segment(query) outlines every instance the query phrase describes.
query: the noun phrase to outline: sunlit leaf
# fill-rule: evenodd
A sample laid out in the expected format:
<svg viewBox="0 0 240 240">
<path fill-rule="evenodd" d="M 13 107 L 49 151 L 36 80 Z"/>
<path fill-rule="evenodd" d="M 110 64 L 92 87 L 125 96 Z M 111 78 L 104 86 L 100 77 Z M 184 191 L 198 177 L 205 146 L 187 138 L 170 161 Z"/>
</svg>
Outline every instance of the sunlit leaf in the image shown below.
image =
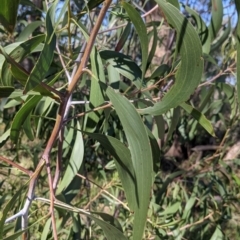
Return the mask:
<svg viewBox="0 0 240 240">
<path fill-rule="evenodd" d="M 46 32 L 46 37 L 43 49 L 39 58 L 29 76 L 24 90 L 25 93 L 31 90 L 35 87 L 38 86 L 45 77 L 47 72 L 49 69 L 52 62 L 54 56 L 54 52 L 56 44 L 56 37 L 53 31 L 53 28 L 50 16 L 49 15 L 49 10 L 46 17 L 46 28 L 47 34 Z"/>
<path fill-rule="evenodd" d="M 31 115 L 28 115 L 23 124 L 23 129 L 25 133 L 29 140 L 33 141 L 34 140 L 34 136 L 32 128 L 31 119 Z"/>
<path fill-rule="evenodd" d="M 43 24 L 43 22 L 41 21 L 36 21 L 29 23 L 23 30 L 18 37 L 17 40 L 17 41 L 21 42 L 19 41 L 24 41 L 28 40 L 29 37 L 34 31 L 35 30 Z"/>
<path fill-rule="evenodd" d="M 11 140 L 15 143 L 17 143 L 19 135 L 21 130 L 22 124 L 23 124 L 25 120 L 42 97 L 43 96 L 34 96 L 28 99 L 28 100 L 21 108 L 16 114 L 13 120 L 11 127 L 11 131 L 10 136 Z"/>
<path fill-rule="evenodd" d="M 180 104 L 180 106 L 187 112 L 192 115 L 203 128 L 210 134 L 214 137 L 215 137 L 214 129 L 210 121 L 206 118 L 204 114 L 201 113 L 201 112 L 194 108 L 192 106 L 185 103 Z"/>
<path fill-rule="evenodd" d="M 82 164 L 84 152 L 84 145 L 82 135 L 80 131 L 80 126 L 78 122 L 77 121 L 76 135 L 74 144 L 70 159 L 67 168 L 65 172 L 62 180 L 58 188 L 58 191 L 59 193 L 63 191 L 67 188 L 74 178 L 78 172 Z"/>
<path fill-rule="evenodd" d="M 134 107 L 127 99 L 116 93 L 109 87 L 106 92 L 112 103 L 119 117 L 122 124 L 127 138 L 132 159 L 137 188 L 136 195 L 137 200 L 137 204 L 134 209 L 134 221 L 133 238 L 134 240 L 141 239 L 144 231 L 145 225 L 149 202 L 150 196 L 150 191 L 152 183 L 153 166 L 153 162 L 151 149 L 150 144 L 146 130 L 143 124 L 142 120 Z"/>
<path fill-rule="evenodd" d="M 217 34 L 220 29 L 222 24 L 223 14 L 223 1 L 221 0 L 212 0 L 212 5 L 211 18 L 210 23 L 209 30 L 212 40 L 213 41 L 217 35 Z"/>
<path fill-rule="evenodd" d="M 153 107 L 149 107 L 144 109 L 139 109 L 139 113 L 144 114 L 159 115 L 164 113 L 170 109 L 177 106 L 188 99 L 200 82 L 203 70 L 202 49 L 200 41 L 198 36 L 191 23 L 172 5 L 161 0 L 156 0 L 162 10 L 166 16 L 168 21 L 176 30 L 178 34 L 177 51 L 180 52 L 181 58 L 181 62 L 176 74 L 176 81 L 172 88 L 169 90 L 160 102 L 155 103 Z"/>
</svg>

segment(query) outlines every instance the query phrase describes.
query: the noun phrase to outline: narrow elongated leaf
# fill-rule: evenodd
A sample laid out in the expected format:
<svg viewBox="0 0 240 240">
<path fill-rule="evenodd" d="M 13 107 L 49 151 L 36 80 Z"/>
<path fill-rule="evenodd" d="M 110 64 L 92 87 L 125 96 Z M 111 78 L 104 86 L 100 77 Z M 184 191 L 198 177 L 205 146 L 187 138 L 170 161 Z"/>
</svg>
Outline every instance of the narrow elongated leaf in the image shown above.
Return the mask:
<svg viewBox="0 0 240 240">
<path fill-rule="evenodd" d="M 171 118 L 171 124 L 168 131 L 167 135 L 166 142 L 170 140 L 174 131 L 175 131 L 180 118 L 180 108 L 178 107 L 173 110 L 173 114 Z"/>
<path fill-rule="evenodd" d="M 222 45 L 224 42 L 229 36 L 232 28 L 231 27 L 231 21 L 229 18 L 228 24 L 226 28 L 223 32 L 219 39 L 217 39 L 217 41 L 212 45 L 211 50 L 212 51 L 216 50 L 217 49 L 222 46 Z"/>
<path fill-rule="evenodd" d="M 91 213 L 99 215 L 103 220 L 109 223 L 113 226 L 117 228 L 119 231 L 123 232 L 122 227 L 117 219 L 110 215 L 103 212 L 91 212 Z"/>
<path fill-rule="evenodd" d="M 84 152 L 84 145 L 82 135 L 80 131 L 80 125 L 78 121 L 77 123 L 77 129 L 78 129 L 73 148 L 69 162 L 63 178 L 58 188 L 58 192 L 62 192 L 63 191 L 67 188 L 74 178 L 79 170 L 82 164 Z"/>
<path fill-rule="evenodd" d="M 46 32 L 47 30 L 44 46 L 40 56 L 36 64 L 30 74 L 27 81 L 24 91 L 25 93 L 31 90 L 35 87 L 38 86 L 45 77 L 46 74 L 49 69 L 53 59 L 54 55 L 54 51 L 56 43 L 56 36 L 55 36 L 50 16 L 49 17 L 49 12 L 48 10 L 46 17 Z"/>
<path fill-rule="evenodd" d="M 5 57 L 5 61 L 3 62 L 1 74 L 2 80 L 3 85 L 7 86 L 12 84 L 13 82 L 13 78 L 11 73 L 11 69 L 9 67 L 9 63 L 11 67 L 12 66 L 13 66 L 18 69 L 22 69 L 22 66 L 17 64 L 21 61 L 28 55 L 32 52 L 33 52 L 36 47 L 44 40 L 44 35 L 39 35 L 37 36 L 32 38 L 24 42 L 19 43 L 15 44 L 11 44 L 11 46 L 7 46 L 6 48 L 2 49 L 2 53 Z M 23 82 L 19 82 L 25 86 L 26 82 L 27 81 Z M 12 47 L 10 51 L 6 51 L 10 48 L 8 47 Z M 6 53 L 11 52 L 8 54 Z"/>
<path fill-rule="evenodd" d="M 221 229 L 221 226 L 219 225 L 217 225 L 215 230 L 213 234 L 214 235 L 212 235 L 210 240 L 223 239 L 224 239 L 224 235 Z"/>
<path fill-rule="evenodd" d="M 210 23 L 209 30 L 211 37 L 212 42 L 215 38 L 217 34 L 220 29 L 222 24 L 223 14 L 223 1 L 221 0 L 212 0 L 212 4 L 211 19 Z"/>
<path fill-rule="evenodd" d="M 180 205 L 181 207 L 181 202 L 175 202 L 177 203 L 173 203 L 171 206 L 167 206 L 165 210 L 162 212 L 157 213 L 160 215 L 158 216 L 164 216 L 170 214 L 171 214 L 171 215 L 176 213 L 179 209 Z"/>
<path fill-rule="evenodd" d="M 188 21 L 175 7 L 168 3 L 162 0 L 156 0 L 162 10 L 167 18 L 168 22 L 175 28 L 178 34 L 178 38 L 177 49 L 180 53 L 181 57 L 181 61 L 180 66 L 176 74 L 176 81 L 172 88 L 169 90 L 160 102 L 154 104 L 154 106 L 143 109 L 139 109 L 139 114 L 146 114 L 159 115 L 164 113 L 170 109 L 177 106 L 188 99 L 198 85 L 201 79 L 203 68 L 202 50 L 201 43 L 197 34 L 192 25 Z"/>
<path fill-rule="evenodd" d="M 153 162 L 151 148 L 147 132 L 141 118 L 134 107 L 127 99 L 123 97 L 119 94 L 115 93 L 109 86 L 106 91 L 106 92 L 112 103 L 119 117 L 126 135 L 128 141 L 129 147 L 131 154 L 136 182 L 137 186 L 137 204 L 134 209 L 134 220 L 133 235 L 133 239 L 136 240 L 142 239 L 142 237 L 144 230 L 147 214 L 150 197 L 150 193 L 152 181 L 153 167 Z"/>
<path fill-rule="evenodd" d="M 119 90 L 121 82 L 119 81 L 121 81 L 119 72 L 118 72 L 110 63 L 107 67 L 108 72 L 109 84 L 113 89 L 118 90 Z"/>
<path fill-rule="evenodd" d="M 148 54 L 148 40 L 146 27 L 139 13 L 128 3 L 124 1 L 123 0 L 122 5 L 128 14 L 135 28 L 140 40 L 142 56 L 142 67 L 141 65 L 142 73 L 142 79 L 144 78 L 147 64 Z"/>
<path fill-rule="evenodd" d="M 103 230 L 105 235 L 107 239 L 116 240 L 127 240 L 127 239 L 119 229 L 118 231 L 118 229 L 107 222 L 103 221 L 96 217 L 92 215 L 87 215 L 90 219 L 94 220 L 102 229 Z"/>
<path fill-rule="evenodd" d="M 155 54 L 158 41 L 158 38 L 156 26 L 154 24 L 152 32 L 153 33 L 151 48 L 148 56 L 147 67 L 147 69 L 150 65 Z"/>
<path fill-rule="evenodd" d="M 0 22 L 7 31 L 12 34 L 14 31 L 15 26 L 16 24 L 18 7 L 19 3 L 19 0 L 10 0 L 12 1 L 6 0 L 1 0 L 0 15 Z"/>
<path fill-rule="evenodd" d="M 215 137 L 215 135 L 213 127 L 211 123 L 205 116 L 205 115 L 200 112 L 196 109 L 192 107 L 192 106 L 185 103 L 180 104 L 180 105 L 187 113 L 191 114 L 204 129 L 210 134 Z"/>
<path fill-rule="evenodd" d="M 89 0 L 87 3 L 87 4 L 82 10 L 80 13 L 80 17 L 84 15 L 88 12 L 92 10 L 94 8 L 101 4 L 104 0 Z"/>
<path fill-rule="evenodd" d="M 30 98 L 29 99 L 22 107 L 17 113 L 14 118 L 12 123 L 11 128 L 10 136 L 11 140 L 15 143 L 17 143 L 19 135 L 22 125 L 23 124 L 25 120 L 42 97 L 43 96 L 34 96 Z"/>
<path fill-rule="evenodd" d="M 90 133 L 85 133 L 87 134 L 94 139 L 100 142 L 103 147 L 110 152 L 110 154 L 114 157 L 114 161 L 121 181 L 125 192 L 128 204 L 131 210 L 133 211 L 137 203 L 136 196 L 136 182 L 134 170 L 130 152 L 128 148 L 121 142 L 117 139 L 112 137 L 100 134 Z"/>
<path fill-rule="evenodd" d="M 199 35 L 200 39 L 202 43 L 202 48 L 204 53 L 208 54 L 210 52 L 211 42 L 211 35 L 208 28 L 205 23 L 202 19 L 200 15 L 195 11 L 187 6 L 184 6 L 185 10 L 190 14 L 195 21 L 197 25 L 197 31 Z"/>
<path fill-rule="evenodd" d="M 236 91 L 235 87 L 229 84 L 225 83 L 218 83 L 217 86 L 219 88 L 226 94 L 227 98 L 228 101 L 231 107 L 231 113 L 230 120 L 231 118 L 233 122 L 234 121 L 236 116 L 237 116 L 238 108 L 237 100 Z"/>
<path fill-rule="evenodd" d="M 41 21 L 36 21 L 29 23 L 23 30 L 20 34 L 17 39 L 17 41 L 24 41 L 28 40 L 29 36 L 34 32 L 34 30 L 41 26 L 44 23 Z"/>
<path fill-rule="evenodd" d="M 50 230 L 51 222 L 51 218 L 49 218 L 46 222 L 43 229 L 41 236 L 41 240 L 47 240 L 49 231 Z"/>
<path fill-rule="evenodd" d="M 120 39 L 119 39 L 117 44 L 115 48 L 115 51 L 118 52 L 122 49 L 128 38 L 131 30 L 131 24 L 129 21 L 127 25 L 124 29 L 123 33 L 121 35 Z"/>
<path fill-rule="evenodd" d="M 93 77 L 91 78 L 90 99 L 89 99 L 91 104 L 90 107 L 92 108 L 96 107 L 100 105 L 104 102 L 104 99 L 102 91 L 100 87 L 99 80 L 105 83 L 104 66 L 103 68 L 102 60 L 96 48 L 93 48 L 90 56 L 91 66 L 91 70 L 95 77 L 95 78 Z M 87 119 L 86 131 L 94 131 L 98 123 L 100 117 L 103 110 L 99 110 L 99 111 L 89 113 L 86 119 Z M 97 77 L 98 80 L 96 80 L 96 77 Z"/>
<path fill-rule="evenodd" d="M 87 105 L 87 108 L 89 111 L 91 107 L 92 108 L 93 108 L 100 105 L 104 102 L 104 98 L 100 87 L 99 82 L 105 82 L 105 76 L 101 56 L 95 47 L 93 47 L 91 53 L 90 57 L 91 63 L 91 70 L 94 76 L 91 77 L 92 82 L 91 80 L 90 100 L 89 98 L 91 105 L 90 103 L 89 109 Z M 102 112 L 102 110 L 97 111 L 99 112 L 93 112 L 87 115 L 87 116 L 85 120 L 87 124 L 85 129 L 83 130 L 90 132 L 94 131 L 97 125 L 99 119 Z M 89 38 L 89 36 L 86 28 L 81 22 L 77 22 L 73 21 L 81 30 L 86 40 L 87 42 Z"/>
<path fill-rule="evenodd" d="M 31 119 L 31 115 L 28 115 L 23 124 L 23 129 L 25 133 L 29 140 L 33 141 L 34 139 L 34 135 L 32 129 Z"/>
<path fill-rule="evenodd" d="M 9 137 L 10 135 L 10 129 L 6 130 L 0 137 L 0 147 L 2 147 L 5 143 Z"/>
</svg>

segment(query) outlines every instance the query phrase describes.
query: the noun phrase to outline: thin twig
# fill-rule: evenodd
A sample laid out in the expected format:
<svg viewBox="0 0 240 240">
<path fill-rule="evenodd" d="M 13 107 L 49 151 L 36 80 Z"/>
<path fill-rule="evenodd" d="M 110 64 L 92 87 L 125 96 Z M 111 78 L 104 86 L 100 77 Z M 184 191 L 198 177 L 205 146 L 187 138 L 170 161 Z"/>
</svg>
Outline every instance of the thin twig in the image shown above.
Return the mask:
<svg viewBox="0 0 240 240">
<path fill-rule="evenodd" d="M 0 160 L 1 160 L 6 163 L 14 167 L 30 176 L 31 175 L 31 171 L 30 171 L 18 164 L 4 157 L 0 156 Z"/>
</svg>

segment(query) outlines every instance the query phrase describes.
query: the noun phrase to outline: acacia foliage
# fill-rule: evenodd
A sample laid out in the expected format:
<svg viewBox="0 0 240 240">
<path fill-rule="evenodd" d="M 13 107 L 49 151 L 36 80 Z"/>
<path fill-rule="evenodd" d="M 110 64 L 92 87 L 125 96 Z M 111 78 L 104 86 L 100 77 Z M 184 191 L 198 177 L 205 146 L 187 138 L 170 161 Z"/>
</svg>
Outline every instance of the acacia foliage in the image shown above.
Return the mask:
<svg viewBox="0 0 240 240">
<path fill-rule="evenodd" d="M 31 1 L 11 1 L 3 0 L 0 12 L 2 28 L 0 56 L 1 80 L 0 92 L 3 127 L 0 143 L 4 153 L 0 158 L 3 166 L 9 165 L 21 171 L 16 179 L 14 169 L 3 172 L 1 203 L 3 209 L 0 224 L 0 239 L 14 239 L 28 231 L 31 238 L 88 239 L 102 238 L 115 239 L 183 239 L 211 239 L 231 237 L 233 233 L 227 230 L 227 219 L 233 219 L 232 211 L 238 207 L 236 198 L 239 187 L 239 178 L 233 163 L 226 163 L 226 148 L 230 141 L 238 140 L 237 136 L 228 140 L 228 133 L 238 124 L 238 90 L 227 82 L 235 79 L 239 40 L 233 33 L 230 22 L 223 23 L 223 5 L 221 0 L 211 0 L 210 23 L 204 21 L 198 13 L 188 6 L 182 5 L 177 1 L 155 0 L 156 8 L 154 14 L 147 10 L 146 2 L 138 3 L 124 1 L 111 3 L 110 8 L 106 7 L 110 1 L 89 1 L 84 7 L 80 1 L 63 1 L 59 9 L 60 1 L 38 7 Z M 28 198 L 33 182 L 38 186 L 33 189 L 37 196 L 29 205 L 23 190 L 28 189 Z M 29 220 L 10 222 L 9 217 L 18 211 Z M 30 211 L 21 212 L 22 205 Z M 29 18 L 29 11 L 36 12 Z M 19 180 L 26 182 L 22 187 Z M 48 216 L 49 208 L 53 216 Z M 90 225 L 94 232 L 88 231 Z M 103 12 L 104 16 L 103 24 L 101 17 Z M 233 227 L 237 236 L 237 227 Z M 46 173 L 46 167 L 51 173 Z"/>
</svg>

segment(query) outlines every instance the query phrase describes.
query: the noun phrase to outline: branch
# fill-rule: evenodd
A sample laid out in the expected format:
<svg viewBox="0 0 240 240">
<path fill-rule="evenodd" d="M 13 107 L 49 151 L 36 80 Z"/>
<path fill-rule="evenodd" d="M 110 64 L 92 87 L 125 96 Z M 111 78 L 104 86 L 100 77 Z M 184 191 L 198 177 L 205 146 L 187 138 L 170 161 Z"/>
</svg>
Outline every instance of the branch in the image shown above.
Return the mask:
<svg viewBox="0 0 240 240">
<path fill-rule="evenodd" d="M 49 186 L 50 194 L 50 209 L 54 239 L 57 240 L 57 235 L 55 219 L 54 214 L 54 206 L 55 198 L 53 184 L 50 167 L 50 158 L 49 158 L 53 145 L 58 137 L 62 129 L 63 125 L 64 118 L 69 99 L 83 73 L 83 70 L 87 65 L 91 51 L 93 47 L 95 40 L 101 25 L 107 11 L 112 1 L 113 0 L 105 0 L 96 23 L 93 28 L 87 44 L 80 64 L 76 72 L 73 77 L 69 86 L 67 92 L 62 99 L 59 109 L 54 128 L 44 151 L 36 169 L 32 176 L 32 178 L 30 182 L 29 189 L 26 202 L 23 209 L 18 213 L 18 216 L 22 216 L 24 219 L 23 227 L 26 228 L 27 226 L 27 222 L 25 217 L 28 215 L 28 211 L 32 201 L 34 197 L 34 192 L 38 177 L 41 171 L 44 164 L 46 164 L 48 177 Z"/>
</svg>

